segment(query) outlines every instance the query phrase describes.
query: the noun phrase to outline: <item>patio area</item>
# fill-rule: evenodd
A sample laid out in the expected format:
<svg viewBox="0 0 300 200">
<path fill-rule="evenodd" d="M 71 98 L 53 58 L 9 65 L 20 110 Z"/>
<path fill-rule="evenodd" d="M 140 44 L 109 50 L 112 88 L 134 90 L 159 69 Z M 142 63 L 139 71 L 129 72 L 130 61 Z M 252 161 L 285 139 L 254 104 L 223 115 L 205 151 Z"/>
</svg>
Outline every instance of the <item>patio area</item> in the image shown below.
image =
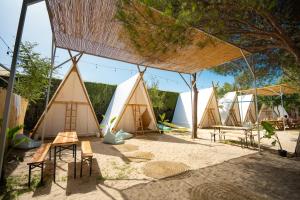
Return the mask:
<svg viewBox="0 0 300 200">
<path fill-rule="evenodd" d="M 188 134 L 177 133 L 162 134 L 150 134 L 136 137 L 127 141 L 122 145 L 109 145 L 102 143 L 102 139 L 96 138 L 79 138 L 90 140 L 94 154 L 92 176 L 89 176 L 89 167 L 84 165 L 82 178 L 79 177 L 80 163 L 80 155 L 77 159 L 77 179 L 73 180 L 73 161 L 72 152 L 63 152 L 62 160 L 57 159 L 56 178 L 56 183 L 53 182 L 52 174 L 53 164 L 50 160 L 46 162 L 45 177 L 45 185 L 34 188 L 39 179 L 40 172 L 33 170 L 32 190 L 27 189 L 27 175 L 28 167 L 25 162 L 30 159 L 34 150 L 26 152 L 23 162 L 10 164 L 10 181 L 15 185 L 13 193 L 20 193 L 19 199 L 35 198 L 40 199 L 155 199 L 194 199 L 204 192 L 207 196 L 202 199 L 213 199 L 215 195 L 224 195 L 225 199 L 233 195 L 238 196 L 235 189 L 243 189 L 247 192 L 249 199 L 287 199 L 283 197 L 291 199 L 299 199 L 299 184 L 300 176 L 299 172 L 300 162 L 291 158 L 284 158 L 265 152 L 261 156 L 256 151 L 249 149 L 217 142 L 211 142 L 206 138 L 192 140 Z M 205 134 L 208 130 L 201 130 L 200 137 L 210 134 Z M 81 148 L 77 148 L 78 156 Z"/>
</svg>

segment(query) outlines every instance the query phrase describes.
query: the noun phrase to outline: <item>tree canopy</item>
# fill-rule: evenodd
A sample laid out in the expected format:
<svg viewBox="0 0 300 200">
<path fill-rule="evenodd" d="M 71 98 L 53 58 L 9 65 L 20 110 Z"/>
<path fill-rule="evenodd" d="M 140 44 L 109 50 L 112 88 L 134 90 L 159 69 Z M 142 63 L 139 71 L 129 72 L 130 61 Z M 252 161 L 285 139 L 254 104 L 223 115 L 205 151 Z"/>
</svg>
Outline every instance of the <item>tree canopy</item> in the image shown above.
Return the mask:
<svg viewBox="0 0 300 200">
<path fill-rule="evenodd" d="M 295 72 L 300 73 L 300 18 L 298 14 L 300 10 L 299 4 L 292 0 L 196 0 L 119 0 L 118 9 L 116 17 L 123 25 L 125 29 L 125 34 L 130 40 L 136 50 L 145 56 L 155 56 L 158 54 L 163 54 L 168 51 L 178 51 L 182 47 L 188 44 L 193 33 L 190 28 L 198 28 L 249 51 L 258 54 L 254 56 L 256 71 L 258 77 L 262 84 L 274 81 L 278 75 L 284 75 L 296 83 L 300 85 L 300 78 L 292 76 Z M 241 63 L 236 63 L 222 70 L 220 68 L 213 70 L 218 73 L 236 75 L 238 81 L 249 85 L 250 76 Z M 198 41 L 199 48 L 201 48 L 211 41 Z M 153 10 L 156 9 L 165 17 L 158 17 L 157 12 Z"/>
<path fill-rule="evenodd" d="M 18 61 L 18 69 L 17 80 L 15 86 L 15 92 L 25 98 L 29 100 L 29 102 L 35 102 L 43 97 L 45 93 L 48 83 L 48 78 L 51 67 L 50 60 L 47 58 L 43 58 L 40 54 L 35 52 L 34 48 L 38 45 L 35 43 L 26 42 L 21 44 L 19 56 Z"/>
</svg>

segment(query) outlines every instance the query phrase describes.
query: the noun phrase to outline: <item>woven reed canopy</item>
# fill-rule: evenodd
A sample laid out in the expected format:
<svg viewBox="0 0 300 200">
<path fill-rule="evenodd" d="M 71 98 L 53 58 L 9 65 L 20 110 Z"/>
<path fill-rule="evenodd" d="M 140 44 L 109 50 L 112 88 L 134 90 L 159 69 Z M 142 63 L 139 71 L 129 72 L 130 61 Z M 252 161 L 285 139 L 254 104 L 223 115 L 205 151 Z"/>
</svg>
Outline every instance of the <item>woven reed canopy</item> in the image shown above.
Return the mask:
<svg viewBox="0 0 300 200">
<path fill-rule="evenodd" d="M 10 73 L 9 71 L 0 65 L 0 76 L 7 77 L 9 77 Z"/>
<path fill-rule="evenodd" d="M 237 47 L 218 39 L 199 30 L 196 30 L 195 41 L 201 40 L 205 41 L 209 38 L 214 42 L 201 48 L 195 42 L 173 53 L 166 58 L 149 59 L 142 56 L 129 46 L 123 37 L 120 37 L 120 33 L 123 33 L 123 27 L 115 18 L 115 14 L 117 10 L 116 4 L 117 0 L 46 0 L 47 7 L 49 15 L 56 46 L 60 48 L 72 50 L 88 54 L 136 64 L 167 70 L 185 73 L 194 73 L 202 69 L 213 67 L 241 58 L 240 49 Z"/>
<path fill-rule="evenodd" d="M 280 85 L 275 85 L 258 88 L 257 89 L 257 95 L 266 96 L 276 96 L 281 94 L 293 94 L 298 93 L 300 92 L 299 89 L 298 89 L 287 84 L 278 84 Z M 255 89 L 253 88 L 251 89 L 238 91 L 245 94 L 255 94 Z"/>
</svg>

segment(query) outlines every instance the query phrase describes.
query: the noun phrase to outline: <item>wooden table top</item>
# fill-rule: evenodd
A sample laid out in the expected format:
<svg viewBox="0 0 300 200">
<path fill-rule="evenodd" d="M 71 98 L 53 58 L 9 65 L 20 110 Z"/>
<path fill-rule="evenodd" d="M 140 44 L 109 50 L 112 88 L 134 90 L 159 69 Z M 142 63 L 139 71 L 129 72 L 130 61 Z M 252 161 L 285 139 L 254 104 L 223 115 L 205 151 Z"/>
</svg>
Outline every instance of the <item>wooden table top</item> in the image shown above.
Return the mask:
<svg viewBox="0 0 300 200">
<path fill-rule="evenodd" d="M 214 125 L 211 127 L 216 128 L 225 129 L 240 130 L 252 130 L 252 128 L 250 127 L 242 127 L 232 126 L 218 125 Z"/>
<path fill-rule="evenodd" d="M 79 140 L 78 139 L 77 133 L 74 131 L 72 132 L 59 132 L 56 137 L 52 144 L 52 146 L 57 146 L 66 145 L 77 144 Z"/>
</svg>

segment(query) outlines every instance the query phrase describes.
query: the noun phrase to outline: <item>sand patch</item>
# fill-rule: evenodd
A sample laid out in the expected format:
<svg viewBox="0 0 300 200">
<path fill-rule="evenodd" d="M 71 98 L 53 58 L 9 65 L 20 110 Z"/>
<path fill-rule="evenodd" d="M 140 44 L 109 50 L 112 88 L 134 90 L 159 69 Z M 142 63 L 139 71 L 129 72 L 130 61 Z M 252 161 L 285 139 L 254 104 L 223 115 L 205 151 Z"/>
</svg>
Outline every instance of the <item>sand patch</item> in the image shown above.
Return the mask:
<svg viewBox="0 0 300 200">
<path fill-rule="evenodd" d="M 146 166 L 143 167 L 143 171 L 146 176 L 158 179 L 167 177 L 182 173 L 188 170 L 190 168 L 186 164 L 178 162 L 168 161 L 153 161 L 155 162 L 150 162 L 144 165 Z"/>
<path fill-rule="evenodd" d="M 252 192 L 233 185 L 229 183 L 221 182 L 211 182 L 207 183 L 204 183 L 194 187 L 190 189 L 190 199 L 193 200 L 220 200 L 218 199 L 227 200 L 231 200 L 233 199 L 238 200 L 261 200 L 265 199 L 260 196 L 258 196 Z"/>
<path fill-rule="evenodd" d="M 150 153 L 152 152 L 148 152 L 136 151 L 138 152 L 134 152 L 125 154 L 126 158 L 132 162 L 145 162 L 153 159 L 154 158 L 154 154 Z"/>
<path fill-rule="evenodd" d="M 118 150 L 118 151 L 123 152 L 129 152 L 138 150 L 138 146 L 130 144 L 123 144 L 119 145 L 114 145 L 112 146 Z"/>
</svg>

